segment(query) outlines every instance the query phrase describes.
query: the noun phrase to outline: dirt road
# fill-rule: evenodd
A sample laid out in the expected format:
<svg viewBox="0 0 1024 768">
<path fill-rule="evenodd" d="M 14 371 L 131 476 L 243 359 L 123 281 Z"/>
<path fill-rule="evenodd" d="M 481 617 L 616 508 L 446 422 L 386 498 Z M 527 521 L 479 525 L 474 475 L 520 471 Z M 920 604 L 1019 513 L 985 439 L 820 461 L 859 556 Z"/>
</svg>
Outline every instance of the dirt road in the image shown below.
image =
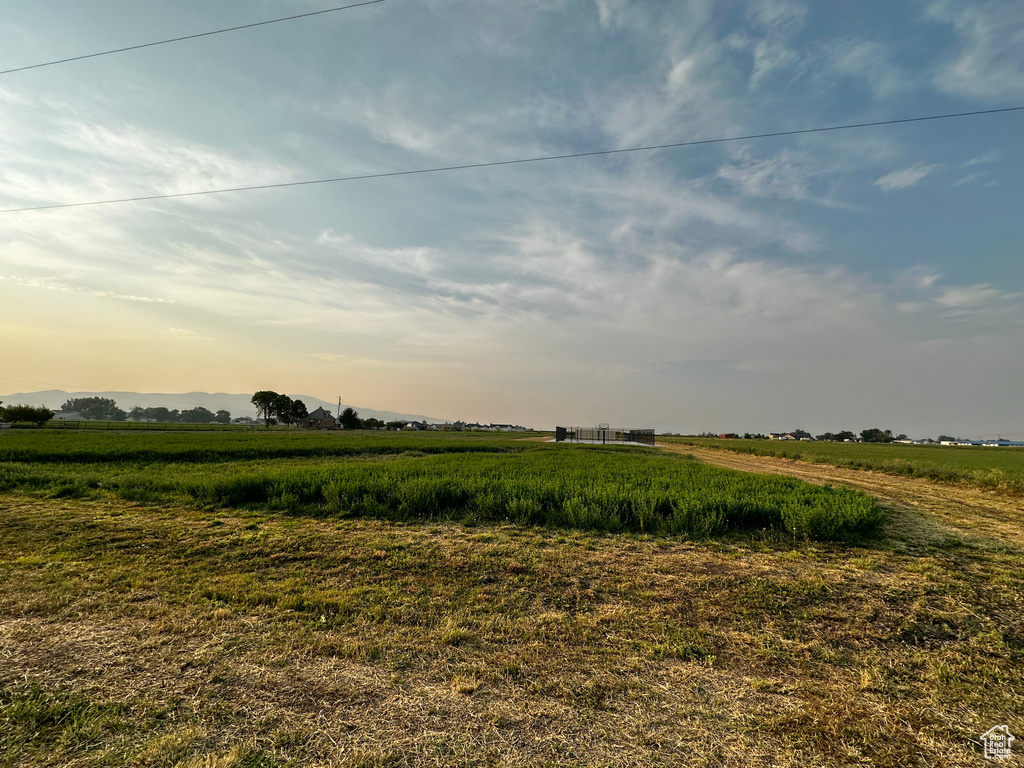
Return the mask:
<svg viewBox="0 0 1024 768">
<path fill-rule="evenodd" d="M 689 445 L 658 444 L 667 450 L 691 455 L 703 462 L 723 467 L 751 472 L 787 475 L 812 483 L 847 486 L 868 493 L 886 508 L 922 512 L 965 534 L 993 538 L 1018 547 L 1024 541 L 1024 499 L 973 488 L 939 484 L 921 479 L 909 478 L 868 471 L 846 469 L 794 460 L 750 455 Z M 901 526 L 909 524 L 907 516 L 899 516 Z"/>
</svg>

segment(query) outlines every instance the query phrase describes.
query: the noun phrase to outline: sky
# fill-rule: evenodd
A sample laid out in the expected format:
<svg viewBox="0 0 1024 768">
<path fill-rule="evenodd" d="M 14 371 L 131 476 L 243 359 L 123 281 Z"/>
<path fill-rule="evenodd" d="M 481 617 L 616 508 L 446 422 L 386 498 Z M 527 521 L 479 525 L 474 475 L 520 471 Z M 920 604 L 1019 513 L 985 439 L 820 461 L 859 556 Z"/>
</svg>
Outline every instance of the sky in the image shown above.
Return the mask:
<svg viewBox="0 0 1024 768">
<path fill-rule="evenodd" d="M 0 391 L 298 392 L 368 408 L 543 428 L 604 423 L 686 433 L 886 428 L 915 437 L 1024 431 L 1024 111 L 515 165 L 97 206 L 0 213 Z M 390 0 L 372 6 L 0 76 L 0 210 L 394 172 L 1024 106 L 1024 5 L 1017 0 L 820 1 Z M 6 1 L 0 23 L 0 70 L 329 8 L 338 0 Z"/>
</svg>

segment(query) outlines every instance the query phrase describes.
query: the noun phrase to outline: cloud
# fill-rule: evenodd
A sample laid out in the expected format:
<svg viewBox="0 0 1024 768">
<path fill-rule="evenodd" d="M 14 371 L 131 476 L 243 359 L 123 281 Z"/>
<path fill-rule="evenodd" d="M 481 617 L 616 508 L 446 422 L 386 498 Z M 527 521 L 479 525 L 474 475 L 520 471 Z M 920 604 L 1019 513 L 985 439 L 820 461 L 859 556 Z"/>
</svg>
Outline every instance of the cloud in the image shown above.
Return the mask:
<svg viewBox="0 0 1024 768">
<path fill-rule="evenodd" d="M 890 60 L 888 49 L 879 43 L 866 40 L 844 40 L 835 44 L 830 53 L 830 72 L 843 76 L 860 79 L 866 83 L 876 98 L 887 97 L 908 88 L 910 77 Z"/>
<path fill-rule="evenodd" d="M 998 0 L 938 0 L 928 5 L 927 12 L 934 19 L 952 26 L 958 37 L 959 46 L 955 54 L 940 64 L 934 79 L 939 88 L 947 92 L 973 99 L 996 101 L 1024 98 L 1024 58 L 1021 54 L 1024 49 L 1024 15 L 1018 2 Z"/>
<path fill-rule="evenodd" d="M 950 186 L 955 188 L 961 186 L 977 181 L 981 178 L 979 174 L 970 174 L 955 181 L 951 182 Z"/>
<path fill-rule="evenodd" d="M 964 168 L 970 167 L 981 164 L 987 164 L 997 162 L 1001 156 L 1000 152 L 994 150 L 972 159 L 965 162 L 960 166 Z"/>
<path fill-rule="evenodd" d="M 743 194 L 755 197 L 771 197 L 798 200 L 807 199 L 808 193 L 809 173 L 799 166 L 805 163 L 807 159 L 785 150 L 777 156 L 760 160 L 747 160 L 739 164 L 725 165 L 719 168 L 717 177 L 729 181 Z"/>
<path fill-rule="evenodd" d="M 100 298 L 110 298 L 122 301 L 153 304 L 172 304 L 176 302 L 172 299 L 134 294 L 120 293 L 113 291 L 97 289 L 89 286 L 69 284 L 52 279 L 14 276 L 4 276 L 0 279 L 8 280 L 13 284 L 21 286 L 65 293 L 78 293 Z"/>
<path fill-rule="evenodd" d="M 984 284 L 970 286 L 953 287 L 943 289 L 935 299 L 941 305 L 952 308 L 960 308 L 975 307 L 992 302 L 1001 292 Z"/>
<path fill-rule="evenodd" d="M 11 90 L 0 90 L 0 150 L 9 160 L 0 167 L 0 208 L 76 202 L 146 195 L 174 194 L 210 189 L 229 188 L 294 180 L 294 169 L 256 152 L 249 156 L 129 122 L 113 124 L 99 109 L 95 117 L 57 97 L 44 97 L 35 103 L 27 103 L 23 96 Z M 219 206 L 221 197 L 207 196 L 183 199 L 187 204 L 202 207 Z M 45 131 L 37 132 L 36 125 L 45 123 Z"/>
<path fill-rule="evenodd" d="M 188 329 L 177 327 L 168 327 L 167 333 L 177 338 L 188 340 L 210 340 L 212 337 L 204 335 Z"/>
<path fill-rule="evenodd" d="M 776 71 L 800 69 L 804 57 L 798 49 L 790 44 L 789 40 L 804 26 L 807 13 L 806 3 L 789 0 L 765 0 L 751 4 L 747 14 L 753 25 L 752 36 L 734 35 L 731 40 L 731 45 L 741 50 L 748 49 L 753 58 L 753 64 L 748 85 L 752 90 L 757 88 Z"/>
<path fill-rule="evenodd" d="M 808 11 L 806 3 L 798 0 L 758 0 L 751 4 L 748 13 L 759 25 L 776 32 L 791 32 L 800 28 L 804 25 Z"/>
<path fill-rule="evenodd" d="M 604 28 L 609 29 L 621 26 L 624 21 L 625 12 L 628 7 L 628 0 L 594 0 L 598 10 L 599 23 Z"/>
<path fill-rule="evenodd" d="M 927 165 L 919 163 L 914 166 L 890 173 L 875 180 L 874 185 L 885 191 L 890 191 L 906 189 L 917 185 L 939 167 L 938 165 Z"/>
</svg>

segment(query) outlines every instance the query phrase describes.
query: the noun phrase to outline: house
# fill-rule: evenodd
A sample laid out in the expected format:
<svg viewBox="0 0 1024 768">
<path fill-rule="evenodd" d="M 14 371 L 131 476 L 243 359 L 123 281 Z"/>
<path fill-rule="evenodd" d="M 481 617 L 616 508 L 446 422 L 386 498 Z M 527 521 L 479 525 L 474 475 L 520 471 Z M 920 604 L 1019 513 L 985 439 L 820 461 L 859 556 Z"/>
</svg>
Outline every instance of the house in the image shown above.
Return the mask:
<svg viewBox="0 0 1024 768">
<path fill-rule="evenodd" d="M 317 429 L 335 429 L 338 425 L 336 418 L 328 411 L 322 407 L 318 407 L 315 411 L 309 413 L 306 417 L 301 420 L 301 426 L 306 428 Z"/>
<path fill-rule="evenodd" d="M 723 439 L 737 439 L 738 435 L 735 433 L 722 433 L 718 435 L 718 438 Z"/>
<path fill-rule="evenodd" d="M 787 433 L 769 433 L 769 439 L 774 440 L 797 440 L 797 438 L 791 434 Z"/>
</svg>

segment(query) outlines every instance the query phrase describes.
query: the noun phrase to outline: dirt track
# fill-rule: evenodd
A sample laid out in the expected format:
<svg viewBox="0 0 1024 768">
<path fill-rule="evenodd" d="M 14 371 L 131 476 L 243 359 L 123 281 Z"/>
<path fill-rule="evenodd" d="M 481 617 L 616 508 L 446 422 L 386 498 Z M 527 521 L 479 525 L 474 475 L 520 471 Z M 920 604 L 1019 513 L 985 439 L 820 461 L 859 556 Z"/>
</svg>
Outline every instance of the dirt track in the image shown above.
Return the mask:
<svg viewBox="0 0 1024 768">
<path fill-rule="evenodd" d="M 966 534 L 994 538 L 1018 547 L 1024 539 L 1024 499 L 973 488 L 938 484 L 930 481 L 867 471 L 846 469 L 794 460 L 752 455 L 679 444 L 658 445 L 664 449 L 691 455 L 703 462 L 727 468 L 753 472 L 787 475 L 818 484 L 842 485 L 866 492 L 887 508 L 923 512 Z"/>
</svg>

